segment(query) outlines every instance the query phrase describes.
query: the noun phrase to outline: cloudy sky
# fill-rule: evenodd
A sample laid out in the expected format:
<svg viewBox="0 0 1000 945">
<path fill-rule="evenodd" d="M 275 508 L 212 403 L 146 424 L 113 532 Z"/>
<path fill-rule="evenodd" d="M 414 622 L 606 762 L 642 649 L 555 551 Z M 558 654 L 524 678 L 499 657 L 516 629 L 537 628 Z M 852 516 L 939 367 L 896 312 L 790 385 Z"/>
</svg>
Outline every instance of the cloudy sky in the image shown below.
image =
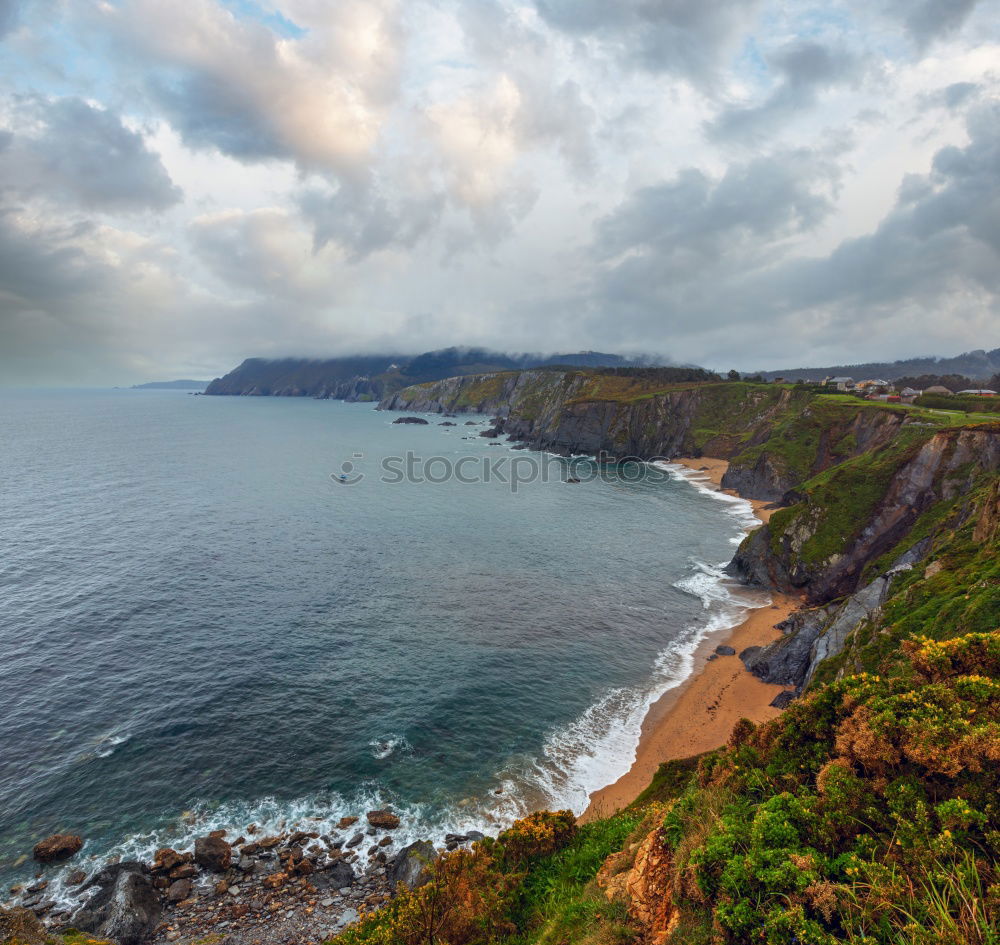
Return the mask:
<svg viewBox="0 0 1000 945">
<path fill-rule="evenodd" d="M 1000 346 L 1000 0 L 103 0 L 0 0 L 0 384 L 110 383 L 219 375 L 246 356 L 419 351 L 451 344 L 482 344 L 510 351 L 601 350 L 659 354 L 720 368 L 758 369 L 959 351 Z"/>
</svg>

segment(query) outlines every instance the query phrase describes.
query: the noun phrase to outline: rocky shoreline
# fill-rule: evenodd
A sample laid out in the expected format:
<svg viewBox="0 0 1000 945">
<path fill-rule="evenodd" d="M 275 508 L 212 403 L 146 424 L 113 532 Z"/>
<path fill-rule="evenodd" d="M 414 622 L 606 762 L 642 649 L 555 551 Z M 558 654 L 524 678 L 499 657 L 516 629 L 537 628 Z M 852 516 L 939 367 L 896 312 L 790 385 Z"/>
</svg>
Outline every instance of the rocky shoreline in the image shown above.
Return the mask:
<svg viewBox="0 0 1000 945">
<path fill-rule="evenodd" d="M 304 829 L 265 836 L 256 824 L 249 824 L 237 835 L 219 829 L 196 839 L 191 850 L 161 848 L 150 863 L 106 861 L 89 874 L 78 868 L 64 877 L 59 898 L 51 898 L 52 882 L 41 869 L 33 882 L 11 887 L 11 898 L 0 911 L 28 931 L 24 945 L 31 945 L 29 930 L 34 929 L 40 945 L 46 934 L 74 929 L 124 945 L 203 942 L 210 934 L 213 945 L 306 945 L 325 941 L 392 898 L 400 884 L 413 888 L 421 884 L 429 863 L 442 851 L 426 839 L 398 848 L 394 835 L 401 821 L 390 809 L 369 811 L 364 817 L 343 817 L 331 832 Z M 40 863 L 64 861 L 79 851 L 83 841 L 71 835 L 58 835 L 36 846 L 35 857 Z M 444 836 L 443 851 L 470 845 L 484 835 L 475 831 Z M 45 856 L 45 844 L 58 851 L 55 856 Z"/>
</svg>

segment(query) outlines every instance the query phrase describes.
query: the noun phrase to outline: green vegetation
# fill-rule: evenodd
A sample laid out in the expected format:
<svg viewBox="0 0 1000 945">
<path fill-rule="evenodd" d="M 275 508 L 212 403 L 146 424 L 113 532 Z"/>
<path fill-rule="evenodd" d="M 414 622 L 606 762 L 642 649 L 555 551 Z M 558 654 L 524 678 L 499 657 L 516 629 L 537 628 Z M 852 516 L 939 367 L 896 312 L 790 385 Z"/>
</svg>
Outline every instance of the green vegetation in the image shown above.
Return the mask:
<svg viewBox="0 0 1000 945">
<path fill-rule="evenodd" d="M 915 406 L 953 411 L 961 411 L 966 413 L 985 414 L 1000 412 L 1000 397 L 992 397 L 924 394 L 914 401 Z"/>
</svg>

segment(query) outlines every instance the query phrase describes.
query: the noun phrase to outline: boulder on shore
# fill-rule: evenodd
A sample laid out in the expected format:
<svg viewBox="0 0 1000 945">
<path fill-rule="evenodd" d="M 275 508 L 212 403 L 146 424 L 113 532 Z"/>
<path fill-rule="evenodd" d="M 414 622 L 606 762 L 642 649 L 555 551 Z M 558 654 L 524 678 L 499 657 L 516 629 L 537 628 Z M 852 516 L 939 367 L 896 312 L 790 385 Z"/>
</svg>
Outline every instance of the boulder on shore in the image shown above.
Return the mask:
<svg viewBox="0 0 1000 945">
<path fill-rule="evenodd" d="M 229 868 L 232 858 L 232 849 L 229 843 L 219 836 L 210 833 L 207 837 L 196 838 L 194 852 L 194 861 L 201 867 L 217 872 L 222 872 Z"/>
<path fill-rule="evenodd" d="M 80 850 L 84 844 L 81 836 L 69 834 L 54 834 L 36 844 L 33 849 L 33 855 L 36 860 L 43 863 L 49 863 L 69 858 Z"/>
<path fill-rule="evenodd" d="M 409 889 L 414 889 L 429 881 L 429 869 L 437 857 L 437 853 L 433 844 L 427 840 L 413 843 L 401 849 L 388 866 L 386 872 L 387 877 L 394 886 L 405 884 Z"/>
<path fill-rule="evenodd" d="M 125 862 L 105 866 L 82 890 L 97 890 L 71 917 L 71 925 L 83 932 L 90 932 L 123 945 L 138 945 L 147 938 L 158 921 L 162 912 L 162 899 L 154 887 L 150 876 L 141 863 Z"/>
<path fill-rule="evenodd" d="M 387 809 L 369 811 L 366 816 L 369 824 L 373 827 L 390 830 L 397 829 L 400 825 L 400 818 Z"/>
<path fill-rule="evenodd" d="M 191 896 L 193 885 L 190 879 L 182 878 L 174 881 L 167 889 L 166 894 L 168 901 L 175 903 L 180 902 L 187 899 Z"/>
<path fill-rule="evenodd" d="M 720 645 L 715 648 L 715 653 L 722 656 L 730 656 L 736 654 L 736 650 L 732 646 L 726 645 Z"/>
</svg>

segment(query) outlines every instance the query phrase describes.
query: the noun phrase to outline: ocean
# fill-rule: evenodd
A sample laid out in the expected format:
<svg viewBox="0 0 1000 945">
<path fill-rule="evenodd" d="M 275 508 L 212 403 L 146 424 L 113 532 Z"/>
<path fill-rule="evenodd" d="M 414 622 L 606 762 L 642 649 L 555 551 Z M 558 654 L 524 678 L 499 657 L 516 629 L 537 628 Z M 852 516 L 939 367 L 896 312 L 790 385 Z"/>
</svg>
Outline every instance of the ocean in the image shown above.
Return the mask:
<svg viewBox="0 0 1000 945">
<path fill-rule="evenodd" d="M 690 673 L 699 640 L 738 621 L 748 606 L 764 603 L 726 579 L 720 570 L 753 520 L 748 503 L 711 492 L 675 468 L 602 466 L 512 449 L 479 436 L 487 418 L 429 418 L 429 425 L 398 424 L 371 405 L 303 399 L 205 397 L 170 391 L 0 391 L 0 881 L 7 884 L 31 874 L 31 845 L 54 831 L 80 833 L 87 843 L 71 865 L 91 868 L 109 856 L 140 857 L 216 828 L 320 826 L 388 804 L 403 816 L 400 842 L 475 828 L 490 833 L 537 807 L 584 809 L 589 794 L 629 768 L 648 704 Z M 532 464 L 547 474 L 512 487 L 511 464 L 530 479 Z"/>
</svg>

